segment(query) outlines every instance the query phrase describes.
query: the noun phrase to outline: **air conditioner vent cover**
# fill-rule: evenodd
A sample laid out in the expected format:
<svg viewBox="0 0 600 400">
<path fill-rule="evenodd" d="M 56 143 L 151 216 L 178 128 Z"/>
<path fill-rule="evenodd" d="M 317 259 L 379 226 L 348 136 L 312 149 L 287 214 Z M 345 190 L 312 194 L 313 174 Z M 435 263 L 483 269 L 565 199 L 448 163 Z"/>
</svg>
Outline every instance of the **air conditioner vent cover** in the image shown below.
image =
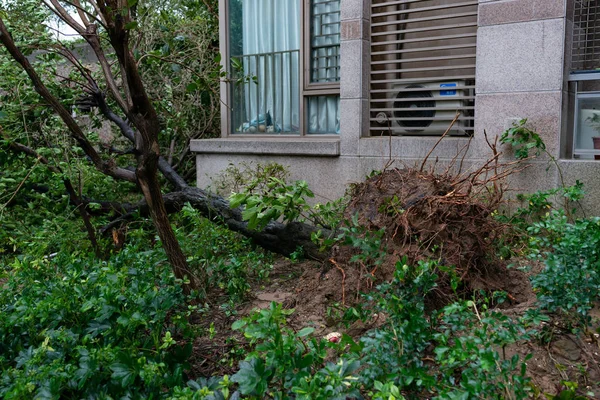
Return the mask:
<svg viewBox="0 0 600 400">
<path fill-rule="evenodd" d="M 428 98 L 433 98 L 433 92 L 420 85 L 414 84 L 406 87 L 410 89 L 417 88 L 423 88 L 423 91 L 399 92 L 396 96 L 393 105 L 393 109 L 402 109 L 411 108 L 410 111 L 402 110 L 404 111 L 397 110 L 392 113 L 397 120 L 398 125 L 407 128 L 425 128 L 431 125 L 433 120 L 399 120 L 406 118 L 433 118 L 436 114 L 435 108 L 437 103 L 433 100 L 428 100 Z M 428 108 L 425 110 L 418 110 L 421 108 Z"/>
</svg>

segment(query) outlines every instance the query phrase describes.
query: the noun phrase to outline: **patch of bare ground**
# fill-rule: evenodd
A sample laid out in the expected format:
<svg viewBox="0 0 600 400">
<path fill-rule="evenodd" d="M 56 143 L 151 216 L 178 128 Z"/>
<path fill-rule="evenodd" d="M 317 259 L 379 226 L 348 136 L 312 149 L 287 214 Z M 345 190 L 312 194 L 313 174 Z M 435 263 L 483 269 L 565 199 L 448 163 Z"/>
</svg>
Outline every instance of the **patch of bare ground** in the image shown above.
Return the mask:
<svg viewBox="0 0 600 400">
<path fill-rule="evenodd" d="M 268 307 L 271 301 L 280 302 L 287 308 L 295 308 L 289 319 L 289 325 L 297 331 L 310 325 L 316 329 L 315 334 L 322 336 L 334 331 L 346 333 L 357 340 L 369 330 L 377 328 L 383 320 L 375 318 L 367 324 L 357 322 L 346 328 L 332 312 L 342 302 L 342 273 L 337 269 L 317 262 L 307 261 L 298 263 L 282 258 L 275 263 L 270 280 L 266 285 L 258 283 L 253 287 L 251 299 L 238 307 L 237 313 L 233 315 L 218 307 L 212 307 L 209 315 L 193 322 L 208 332 L 212 323 L 214 335 L 203 334 L 195 341 L 190 373 L 191 377 L 232 374 L 237 370 L 237 363 L 231 360 L 243 358 L 248 350 L 244 338 L 237 332 L 231 330 L 231 323 L 255 310 Z M 502 353 L 507 359 L 517 354 L 523 359 L 528 353 L 534 356 L 527 362 L 528 374 L 539 391 L 539 399 L 545 399 L 544 394 L 558 394 L 563 388 L 561 381 L 577 382 L 580 388 L 600 396 L 600 347 L 593 335 L 574 335 L 557 320 L 545 324 L 544 329 L 549 332 L 546 343 L 535 341 L 523 342 L 509 346 Z M 505 274 L 502 287 L 510 291 L 515 300 L 503 305 L 501 311 L 511 318 L 519 317 L 535 305 L 535 296 L 529 284 L 528 273 L 503 267 Z M 361 301 L 360 293 L 369 290 L 369 286 L 355 276 L 353 270 L 349 270 L 346 277 L 348 283 L 357 284 L 353 290 L 349 287 L 346 297 L 349 306 Z M 496 284 L 490 286 L 489 281 L 499 282 L 503 275 L 499 274 L 479 281 L 482 289 L 497 290 Z M 600 307 L 591 311 L 597 325 L 600 320 Z M 214 292 L 215 305 L 219 298 Z M 220 295 L 221 301 L 226 302 L 225 296 Z"/>
</svg>

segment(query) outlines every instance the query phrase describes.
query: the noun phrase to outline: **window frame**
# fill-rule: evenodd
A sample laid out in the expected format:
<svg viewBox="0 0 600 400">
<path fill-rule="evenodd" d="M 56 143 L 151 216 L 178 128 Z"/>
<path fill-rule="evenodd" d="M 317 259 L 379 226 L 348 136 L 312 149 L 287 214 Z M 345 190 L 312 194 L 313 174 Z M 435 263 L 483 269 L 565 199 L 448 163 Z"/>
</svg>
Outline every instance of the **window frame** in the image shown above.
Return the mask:
<svg viewBox="0 0 600 400">
<path fill-rule="evenodd" d="M 579 91 L 579 83 L 585 81 L 595 81 L 600 82 L 600 72 L 581 72 L 577 73 L 570 73 L 568 81 L 574 85 L 573 91 L 574 95 L 572 133 L 572 139 L 571 158 L 575 158 L 590 155 L 595 156 L 600 155 L 600 150 L 577 148 L 578 138 L 581 133 L 579 129 L 579 114 L 580 110 L 579 103 L 581 99 L 600 99 L 600 91 Z"/>
<path fill-rule="evenodd" d="M 302 8 L 301 13 L 303 20 L 303 24 L 302 24 L 304 31 L 302 34 L 301 55 L 303 62 L 304 77 L 303 82 L 303 89 L 304 97 L 310 96 L 331 95 L 340 95 L 340 81 L 320 83 L 310 81 L 311 72 L 311 24 L 312 20 L 311 9 L 311 0 L 302 0 Z M 340 37 L 341 35 L 341 19 L 340 21 Z"/>
<path fill-rule="evenodd" d="M 283 138 L 323 139 L 340 138 L 340 133 L 328 133 L 312 134 L 308 132 L 308 102 L 310 97 L 333 95 L 340 96 L 340 81 L 321 83 L 310 82 L 311 8 L 310 0 L 298 0 L 300 4 L 301 26 L 299 53 L 299 80 L 298 84 L 299 90 L 299 133 L 289 132 L 282 132 L 278 134 L 232 133 L 232 110 L 231 103 L 232 99 L 231 90 L 232 85 L 231 76 L 230 30 L 229 25 L 230 17 L 229 0 L 219 0 L 219 28 L 219 35 L 221 55 L 221 66 L 226 75 L 221 81 L 220 89 L 221 105 L 221 138 L 241 138 L 246 139 L 250 137 L 260 140 L 276 139 Z M 340 37 L 341 35 L 341 19 L 340 21 Z"/>
<path fill-rule="evenodd" d="M 568 59 L 568 90 L 573 94 L 573 101 L 568 108 L 571 112 L 572 118 L 568 125 L 571 130 L 568 134 L 568 138 L 571 142 L 567 149 L 566 158 L 579 159 L 582 157 L 593 156 L 591 160 L 586 158 L 585 161 L 597 161 L 600 156 L 600 150 L 577 147 L 579 139 L 583 133 L 580 129 L 580 101 L 588 99 L 596 99 L 600 100 L 600 90 L 588 91 L 580 90 L 581 82 L 592 81 L 600 83 L 600 72 L 596 69 L 592 67 L 585 67 L 586 62 L 590 62 L 585 55 L 589 44 L 595 39 L 581 38 L 581 33 L 577 33 L 576 16 L 580 17 L 585 10 L 583 8 L 577 9 L 577 0 L 572 1 L 570 14 L 566 18 L 571 18 L 572 24 L 570 31 L 567 34 L 570 41 L 570 54 L 567 55 Z M 583 43 L 583 57 L 581 53 L 582 48 L 575 45 L 577 36 L 577 43 Z M 598 6 L 594 6 L 597 15 L 600 19 L 600 10 L 598 10 Z M 591 46 L 592 51 L 598 47 L 592 43 Z M 580 8 L 585 5 L 579 4 Z"/>
</svg>

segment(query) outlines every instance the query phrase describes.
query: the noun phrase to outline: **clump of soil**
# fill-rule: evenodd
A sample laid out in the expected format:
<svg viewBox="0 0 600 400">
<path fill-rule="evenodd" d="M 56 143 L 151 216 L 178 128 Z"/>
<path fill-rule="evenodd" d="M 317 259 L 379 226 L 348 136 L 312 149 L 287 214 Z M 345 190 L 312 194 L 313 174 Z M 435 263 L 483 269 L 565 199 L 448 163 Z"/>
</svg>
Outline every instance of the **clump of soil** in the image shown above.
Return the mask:
<svg viewBox="0 0 600 400">
<path fill-rule="evenodd" d="M 384 259 L 372 260 L 377 266 L 352 263 L 351 258 L 360 251 L 352 247 L 340 247 L 331 261 L 337 269 L 344 268 L 345 275 L 356 275 L 348 270 L 359 269 L 358 275 L 377 281 L 390 279 L 394 273 L 396 262 L 406 257 L 410 264 L 423 260 L 438 260 L 440 265 L 453 267 L 465 290 L 482 289 L 492 291 L 503 289 L 514 297 L 510 290 L 511 282 L 518 286 L 527 281 L 519 270 L 507 272 L 505 264 L 495 256 L 494 242 L 505 232 L 504 226 L 491 216 L 492 212 L 498 208 L 501 200 L 501 190 L 496 186 L 489 189 L 474 176 L 459 178 L 446 174 L 440 175 L 408 168 L 404 169 L 395 168 L 386 170 L 355 186 L 345 213 L 345 220 L 354 220 L 356 224 L 365 227 L 370 231 L 383 230 L 382 246 L 385 250 Z M 450 297 L 451 291 L 447 276 L 442 278 L 435 303 L 443 302 L 445 297 Z M 519 293 L 529 288 L 515 288 Z M 507 280 L 507 274 L 514 276 Z M 347 276 L 347 282 L 354 280 Z"/>
<path fill-rule="evenodd" d="M 410 262 L 426 259 L 439 259 L 442 264 L 455 266 L 465 274 L 470 268 L 477 268 L 489 263 L 489 257 L 491 246 L 494 240 L 502 231 L 500 224 L 490 217 L 491 212 L 499 205 L 495 202 L 486 204 L 481 200 L 470 195 L 461 184 L 456 184 L 450 181 L 448 176 L 440 176 L 411 169 L 390 169 L 368 179 L 364 182 L 355 186 L 351 202 L 344 214 L 348 220 L 357 213 L 359 224 L 373 230 L 385 229 L 385 240 L 389 253 L 399 256 L 408 256 Z"/>
</svg>

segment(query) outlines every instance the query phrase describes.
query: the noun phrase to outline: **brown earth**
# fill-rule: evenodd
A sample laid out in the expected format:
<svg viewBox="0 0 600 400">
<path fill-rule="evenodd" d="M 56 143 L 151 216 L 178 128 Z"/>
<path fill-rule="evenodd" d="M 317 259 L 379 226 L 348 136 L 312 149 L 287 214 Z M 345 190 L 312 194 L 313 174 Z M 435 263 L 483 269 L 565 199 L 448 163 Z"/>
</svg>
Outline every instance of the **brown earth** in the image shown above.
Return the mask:
<svg viewBox="0 0 600 400">
<path fill-rule="evenodd" d="M 237 332 L 231 331 L 231 323 L 254 310 L 268 307 L 271 301 L 275 301 L 295 310 L 288 320 L 290 326 L 297 330 L 310 326 L 315 328 L 315 335 L 324 336 L 332 332 L 347 333 L 357 340 L 370 329 L 378 327 L 383 322 L 375 317 L 368 325 L 358 322 L 347 327 L 340 323 L 339 306 L 342 300 L 341 286 L 342 280 L 341 272 L 335 268 L 323 269 L 321 263 L 309 262 L 295 263 L 281 258 L 275 265 L 269 285 L 254 288 L 252 300 L 240 306 L 237 315 L 227 316 L 223 310 L 218 310 L 202 320 L 214 323 L 216 334 L 212 339 L 204 335 L 197 339 L 191 362 L 193 366 L 192 376 L 209 376 L 235 373 L 237 365 L 223 364 L 223 360 L 236 353 L 243 358 L 246 350 L 242 336 Z M 533 341 L 514 344 L 506 349 L 504 356 L 508 358 L 517 353 L 522 359 L 528 354 L 534 355 L 527 363 L 527 373 L 539 391 L 539 399 L 545 399 L 544 394 L 558 394 L 563 388 L 560 381 L 578 382 L 580 389 L 600 397 L 600 348 L 597 342 L 592 342 L 588 336 L 572 334 L 559 320 L 545 324 L 551 335 L 549 343 L 543 344 Z M 510 290 L 517 301 L 500 310 L 511 318 L 521 315 L 534 306 L 535 296 L 526 276 L 514 269 L 507 269 L 504 287 Z M 346 299 L 351 304 L 361 300 L 355 288 L 347 290 Z M 596 321 L 596 326 L 600 326 L 600 307 L 593 311 Z M 358 282 L 347 279 L 355 275 L 346 274 L 347 282 Z M 363 285 L 361 290 L 366 291 L 367 287 Z"/>
</svg>

